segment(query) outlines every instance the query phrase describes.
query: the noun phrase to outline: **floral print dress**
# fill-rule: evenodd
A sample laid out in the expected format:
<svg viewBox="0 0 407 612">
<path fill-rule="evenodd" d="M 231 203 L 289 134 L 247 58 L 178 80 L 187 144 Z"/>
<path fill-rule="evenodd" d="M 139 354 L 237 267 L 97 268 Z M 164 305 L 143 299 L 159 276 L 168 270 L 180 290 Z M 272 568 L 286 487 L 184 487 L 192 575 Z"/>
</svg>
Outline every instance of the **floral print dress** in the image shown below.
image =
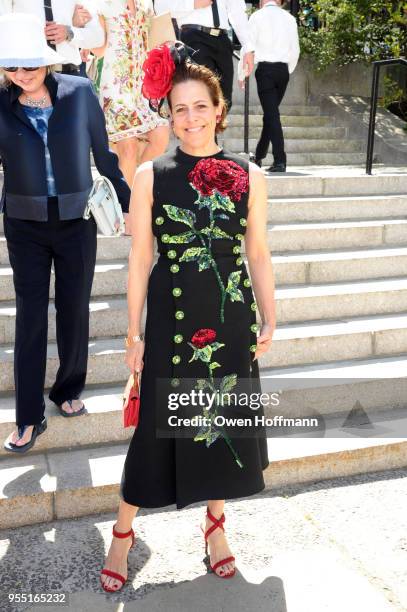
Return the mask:
<svg viewBox="0 0 407 612">
<path fill-rule="evenodd" d="M 161 125 L 168 125 L 167 120 L 160 117 L 155 112 L 150 110 L 148 102 L 141 93 L 142 81 L 142 66 L 147 54 L 147 43 L 148 17 L 152 10 L 152 0 L 135 0 L 135 15 L 129 10 L 126 0 L 99 0 L 99 14 L 104 17 L 107 31 L 107 45 L 101 70 L 99 88 L 99 100 L 105 114 L 109 138 L 113 143 L 131 137 L 139 137 Z"/>
<path fill-rule="evenodd" d="M 249 188 L 248 163 L 237 156 L 223 151 L 211 156 L 201 158 L 189 155 L 178 148 L 154 160 L 153 215 L 153 232 L 158 243 L 159 258 L 151 273 L 148 285 L 144 364 L 141 382 L 141 398 L 139 424 L 131 441 L 122 475 L 121 496 L 127 503 L 143 507 L 160 507 L 175 503 L 178 508 L 203 500 L 236 498 L 255 494 L 264 488 L 263 470 L 268 466 L 267 443 L 264 429 L 248 426 L 241 430 L 217 422 L 216 416 L 254 417 L 252 408 L 223 401 L 227 393 L 260 393 L 258 362 L 252 360 L 256 349 L 256 305 L 247 271 L 241 253 L 241 244 L 246 228 Z M 189 401 L 183 408 L 179 401 L 181 393 L 192 393 L 197 397 L 212 398 L 212 403 Z M 180 418 L 196 417 L 195 426 L 168 426 L 170 416 Z M 264 414 L 261 406 L 256 415 Z"/>
</svg>

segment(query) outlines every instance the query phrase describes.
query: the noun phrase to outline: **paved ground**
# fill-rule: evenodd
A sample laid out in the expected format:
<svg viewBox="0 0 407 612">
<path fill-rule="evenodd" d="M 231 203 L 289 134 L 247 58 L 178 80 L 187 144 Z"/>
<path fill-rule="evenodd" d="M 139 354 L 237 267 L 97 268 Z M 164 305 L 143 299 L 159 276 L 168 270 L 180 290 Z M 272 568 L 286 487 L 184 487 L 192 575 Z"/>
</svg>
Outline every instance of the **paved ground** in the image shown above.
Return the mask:
<svg viewBox="0 0 407 612">
<path fill-rule="evenodd" d="M 68 610 L 76 612 L 138 611 L 257 612 L 399 612 L 407 610 L 407 469 L 403 469 L 329 481 L 313 485 L 292 487 L 227 504 L 227 530 L 239 571 L 233 580 L 223 581 L 205 573 L 203 562 L 203 542 L 198 526 L 204 507 L 197 505 L 178 512 L 172 507 L 158 511 L 143 511 L 133 523 L 139 540 L 129 557 L 129 582 L 120 594 L 105 595 L 98 584 L 98 575 L 110 537 L 114 515 L 104 515 L 67 520 L 0 532 L 1 588 L 1 611 L 33 610 L 37 612 Z M 40 593 L 51 591 L 69 592 L 69 606 L 9 605 L 7 593 Z"/>
</svg>

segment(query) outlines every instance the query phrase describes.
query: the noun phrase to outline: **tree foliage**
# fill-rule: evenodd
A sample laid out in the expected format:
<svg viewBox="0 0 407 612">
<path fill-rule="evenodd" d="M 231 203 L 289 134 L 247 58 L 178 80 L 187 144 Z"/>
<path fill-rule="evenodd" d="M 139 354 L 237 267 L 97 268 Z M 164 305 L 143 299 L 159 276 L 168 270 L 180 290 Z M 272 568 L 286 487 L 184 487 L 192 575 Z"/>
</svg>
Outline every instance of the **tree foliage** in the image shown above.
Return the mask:
<svg viewBox="0 0 407 612">
<path fill-rule="evenodd" d="M 314 2 L 302 3 L 300 18 L 301 23 L 300 34 L 302 53 L 311 57 L 316 69 L 320 71 L 332 65 L 342 66 L 358 61 L 368 62 L 394 57 L 405 57 L 407 53 L 407 0 L 315 0 Z"/>
</svg>

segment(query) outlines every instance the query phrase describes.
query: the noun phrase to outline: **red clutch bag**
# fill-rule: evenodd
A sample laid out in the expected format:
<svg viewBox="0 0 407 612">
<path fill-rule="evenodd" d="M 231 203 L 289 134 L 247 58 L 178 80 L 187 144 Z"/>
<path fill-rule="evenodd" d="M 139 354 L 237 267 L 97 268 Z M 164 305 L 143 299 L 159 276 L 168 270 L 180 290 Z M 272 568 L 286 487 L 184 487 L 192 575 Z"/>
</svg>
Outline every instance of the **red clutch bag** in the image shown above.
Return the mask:
<svg viewBox="0 0 407 612">
<path fill-rule="evenodd" d="M 124 391 L 123 404 L 123 408 L 124 428 L 132 426 L 137 428 L 139 419 L 140 399 L 140 381 L 141 373 L 135 373 L 134 375 L 130 375 Z"/>
</svg>

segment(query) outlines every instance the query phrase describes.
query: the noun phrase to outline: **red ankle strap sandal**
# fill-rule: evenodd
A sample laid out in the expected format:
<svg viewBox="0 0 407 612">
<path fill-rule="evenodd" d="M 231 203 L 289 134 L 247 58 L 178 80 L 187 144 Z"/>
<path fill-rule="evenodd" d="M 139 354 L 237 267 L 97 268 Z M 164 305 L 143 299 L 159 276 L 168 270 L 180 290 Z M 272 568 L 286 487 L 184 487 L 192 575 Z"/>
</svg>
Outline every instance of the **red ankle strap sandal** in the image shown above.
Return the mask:
<svg viewBox="0 0 407 612">
<path fill-rule="evenodd" d="M 235 561 L 235 556 L 230 556 L 226 558 L 219 561 L 212 566 L 210 563 L 210 558 L 208 552 L 208 538 L 218 527 L 224 531 L 223 523 L 225 522 L 225 516 L 223 512 L 222 516 L 218 519 L 216 519 L 207 508 L 207 515 L 209 519 L 213 524 L 204 532 L 205 544 L 205 562 L 209 567 L 211 571 L 215 573 L 218 577 L 223 578 L 232 578 L 235 574 L 235 568 L 229 572 L 222 575 L 216 573 L 216 569 L 233 561 Z"/>
<path fill-rule="evenodd" d="M 105 568 L 101 570 L 100 579 L 104 575 L 108 576 L 117 580 L 121 582 L 121 586 L 115 589 L 105 586 L 101 580 L 102 588 L 107 592 L 117 592 L 123 587 L 127 580 L 128 579 L 119 574 L 108 569 Z M 132 543 L 130 548 L 134 546 L 135 540 L 135 535 L 133 529 L 125 533 L 116 531 L 115 527 L 114 525 L 112 530 L 113 536 L 122 539 L 130 537 L 132 538 Z"/>
</svg>

